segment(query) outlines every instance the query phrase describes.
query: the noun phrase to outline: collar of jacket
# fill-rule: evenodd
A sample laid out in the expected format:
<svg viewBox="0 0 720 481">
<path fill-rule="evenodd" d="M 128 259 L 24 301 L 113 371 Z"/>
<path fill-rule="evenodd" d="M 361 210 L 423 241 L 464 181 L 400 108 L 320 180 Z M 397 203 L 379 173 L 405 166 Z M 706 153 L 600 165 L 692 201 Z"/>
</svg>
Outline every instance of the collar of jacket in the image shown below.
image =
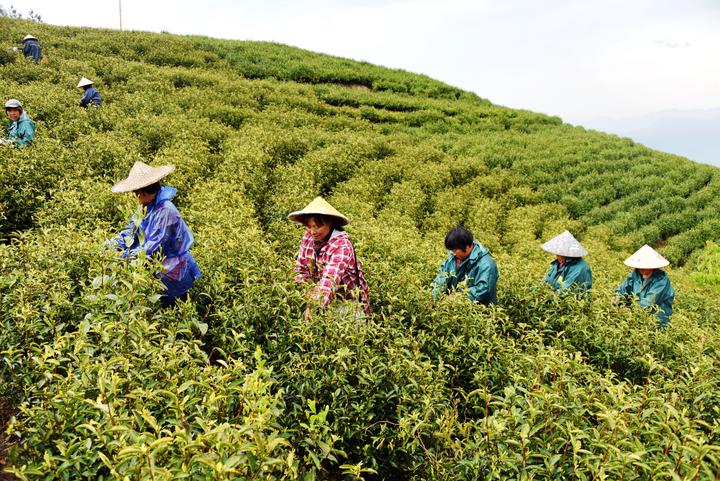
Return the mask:
<svg viewBox="0 0 720 481">
<path fill-rule="evenodd" d="M 339 238 L 343 237 L 347 237 L 347 233 L 345 231 L 341 231 L 336 229 L 334 229 L 330 235 L 327 240 L 319 242 L 313 239 L 314 246 L 315 250 L 319 250 L 326 245 L 330 244 L 333 240 Z"/>
<path fill-rule="evenodd" d="M 166 201 L 173 199 L 177 192 L 177 189 L 169 186 L 161 186 L 160 190 L 153 201 L 147 206 L 147 211 L 150 211 L 159 205 Z"/>
<path fill-rule="evenodd" d="M 461 262 L 460 266 L 466 265 L 466 264 L 475 262 L 481 258 L 490 251 L 477 241 L 473 241 L 473 249 L 468 257 Z M 450 257 L 454 259 L 454 256 L 451 252 Z"/>
<path fill-rule="evenodd" d="M 638 269 L 634 269 L 634 273 L 643 281 L 647 281 L 653 279 L 658 279 L 666 276 L 666 275 L 665 271 L 659 268 L 653 270 L 653 272 L 651 276 L 646 279 L 646 278 L 642 277 Z"/>
<path fill-rule="evenodd" d="M 565 261 L 563 267 L 577 264 L 582 258 L 578 257 L 565 257 Z M 556 258 L 555 260 L 551 262 L 559 266 L 560 264 L 559 262 Z"/>
<path fill-rule="evenodd" d="M 19 125 L 22 122 L 27 121 L 29 120 L 29 116 L 27 114 L 25 110 L 23 110 L 20 116 L 17 121 L 11 122 L 11 125 L 15 124 Z"/>
</svg>

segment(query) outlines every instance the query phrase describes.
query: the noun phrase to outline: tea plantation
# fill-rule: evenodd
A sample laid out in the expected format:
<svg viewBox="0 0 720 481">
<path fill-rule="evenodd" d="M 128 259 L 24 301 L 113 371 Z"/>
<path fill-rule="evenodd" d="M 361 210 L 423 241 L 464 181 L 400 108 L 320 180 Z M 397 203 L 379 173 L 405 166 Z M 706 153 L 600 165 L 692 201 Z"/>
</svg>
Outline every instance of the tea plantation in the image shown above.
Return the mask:
<svg viewBox="0 0 720 481">
<path fill-rule="evenodd" d="M 0 148 L 0 465 L 9 479 L 38 480 L 412 480 L 599 479 L 706 480 L 720 478 L 720 272 L 718 247 L 706 241 L 720 241 L 720 171 L 613 136 L 565 124 L 559 118 L 506 108 L 426 77 L 268 43 L 59 27 L 0 18 L 0 98 L 19 98 L 37 124 L 37 139 L 30 148 Z M 104 242 L 122 227 L 138 204 L 133 196 L 109 193 L 136 160 L 178 168 L 166 181 L 180 191 L 175 201 L 196 238 L 193 253 L 203 273 L 188 302 L 173 310 L 161 310 L 155 258 L 127 263 L 102 253 Z M 328 316 L 303 319 L 303 290 L 292 282 L 291 268 L 302 229 L 285 218 L 320 194 L 353 220 L 348 229 L 366 269 L 374 314 L 367 325 Z M 429 285 L 446 253 L 442 243 L 447 228 L 465 223 L 493 253 L 499 265 L 498 305 L 488 308 L 461 301 L 432 306 Z M 646 311 L 611 304 L 612 292 L 629 272 L 621 261 L 645 242 L 657 247 L 673 264 L 668 272 L 677 292 L 672 321 L 664 331 Z M 538 246 L 567 228 L 589 249 L 595 287 L 591 303 L 555 296 L 541 282 L 551 257 Z M 47 59 L 37 64 L 7 50 L 29 32 L 40 39 Z M 81 75 L 94 80 L 105 101 L 101 109 L 79 109 Z"/>
</svg>

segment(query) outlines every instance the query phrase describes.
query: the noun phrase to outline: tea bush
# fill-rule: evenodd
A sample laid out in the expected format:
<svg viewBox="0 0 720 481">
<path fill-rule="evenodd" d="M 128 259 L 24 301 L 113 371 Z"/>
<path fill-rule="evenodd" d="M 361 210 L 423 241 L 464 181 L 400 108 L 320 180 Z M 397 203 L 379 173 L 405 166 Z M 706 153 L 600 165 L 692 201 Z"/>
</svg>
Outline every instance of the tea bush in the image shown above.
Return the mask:
<svg viewBox="0 0 720 481">
<path fill-rule="evenodd" d="M 0 426 L 6 426 L 0 441 L 0 466 L 19 479 L 406 479 L 715 479 L 720 476 L 720 373 L 718 369 L 719 296 L 714 276 L 720 227 L 716 219 L 719 178 L 716 169 L 651 150 L 625 139 L 564 124 L 556 117 L 505 108 L 426 77 L 268 43 L 52 26 L 0 18 L 0 44 L 15 45 L 30 29 L 43 43 L 49 62 L 36 65 L 20 56 L 0 61 L 0 95 L 22 100 L 39 131 L 31 148 L 0 148 Z M 157 259 L 122 260 L 104 250 L 104 244 L 136 209 L 135 198 L 109 192 L 135 161 L 178 166 L 167 182 L 179 189 L 175 201 L 196 238 L 192 251 L 203 273 L 186 302 L 171 310 L 160 309 Z M 319 194 L 352 219 L 348 229 L 369 282 L 373 314 L 366 324 L 327 313 L 304 319 L 304 291 L 292 281 L 291 267 L 302 229 L 286 218 Z M 429 285 L 446 254 L 442 242 L 448 227 L 465 223 L 492 252 L 499 265 L 498 305 L 488 308 L 460 300 L 431 301 Z M 668 271 L 677 292 L 671 326 L 659 331 L 655 317 L 639 308 L 613 305 L 612 292 L 629 272 L 621 260 L 644 243 L 651 243 L 674 263 Z M 541 281 L 551 259 L 538 245 L 567 228 L 588 248 L 595 284 L 590 300 L 555 295 Z M 105 100 L 102 109 L 81 110 L 76 82 L 81 74 L 95 80 Z"/>
</svg>

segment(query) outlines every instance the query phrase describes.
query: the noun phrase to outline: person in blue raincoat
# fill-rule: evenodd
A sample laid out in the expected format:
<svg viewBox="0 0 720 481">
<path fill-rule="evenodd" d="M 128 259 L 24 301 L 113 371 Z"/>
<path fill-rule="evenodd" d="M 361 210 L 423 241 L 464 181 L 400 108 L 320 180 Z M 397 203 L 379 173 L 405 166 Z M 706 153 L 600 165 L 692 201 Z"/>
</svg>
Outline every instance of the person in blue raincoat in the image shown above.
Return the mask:
<svg viewBox="0 0 720 481">
<path fill-rule="evenodd" d="M 567 230 L 540 246 L 542 249 L 556 256 L 556 260 L 552 261 L 545 276 L 545 282 L 551 286 L 556 292 L 565 292 L 587 297 L 592 286 L 592 273 L 590 268 L 583 258 L 589 253 L 570 232 Z"/>
<path fill-rule="evenodd" d="M 496 289 L 498 274 L 497 266 L 488 249 L 475 240 L 471 232 L 464 227 L 459 226 L 452 229 L 447 233 L 444 244 L 450 252 L 447 259 L 440 267 L 439 271 L 433 282 L 432 291 L 433 299 L 438 300 L 444 294 L 448 294 L 457 291 L 464 291 L 465 295 L 472 301 L 486 305 L 494 304 L 497 300 Z"/>
<path fill-rule="evenodd" d="M 189 250 L 194 241 L 192 234 L 171 200 L 176 194 L 176 188 L 161 185 L 160 180 L 175 170 L 175 166 L 168 166 L 153 167 L 138 161 L 133 166 L 128 177 L 114 185 L 111 190 L 115 193 L 134 192 L 141 204 L 145 207 L 146 214 L 138 226 L 133 218 L 129 225 L 115 238 L 109 243 L 122 252 L 124 257 L 133 257 L 142 249 L 149 255 L 161 255 L 164 269 L 161 279 L 166 288 L 161 300 L 163 307 L 171 307 L 179 300 L 186 300 L 188 291 L 200 276 L 199 268 Z"/>
<path fill-rule="evenodd" d="M 616 299 L 628 302 L 634 301 L 640 306 L 651 309 L 658 318 L 660 328 L 665 328 L 670 321 L 675 292 L 667 275 L 661 268 L 669 265 L 669 261 L 648 245 L 645 245 L 624 261 L 624 264 L 634 269 L 616 290 Z"/>
<path fill-rule="evenodd" d="M 32 58 L 35 63 L 39 62 L 42 57 L 42 49 L 37 38 L 29 34 L 23 38 L 23 46 L 22 51 L 25 56 Z"/>
<path fill-rule="evenodd" d="M 83 97 L 81 99 L 79 105 L 82 107 L 86 108 L 90 106 L 95 106 L 100 107 L 102 104 L 102 100 L 99 91 L 93 86 L 94 82 L 82 76 L 76 88 L 82 88 L 84 91 Z"/>
<path fill-rule="evenodd" d="M 10 144 L 22 147 L 29 145 L 35 137 L 35 123 L 29 117 L 23 108 L 21 103 L 16 99 L 10 99 L 5 104 L 5 112 L 10 121 L 8 132 L 0 141 L 3 144 Z"/>
</svg>

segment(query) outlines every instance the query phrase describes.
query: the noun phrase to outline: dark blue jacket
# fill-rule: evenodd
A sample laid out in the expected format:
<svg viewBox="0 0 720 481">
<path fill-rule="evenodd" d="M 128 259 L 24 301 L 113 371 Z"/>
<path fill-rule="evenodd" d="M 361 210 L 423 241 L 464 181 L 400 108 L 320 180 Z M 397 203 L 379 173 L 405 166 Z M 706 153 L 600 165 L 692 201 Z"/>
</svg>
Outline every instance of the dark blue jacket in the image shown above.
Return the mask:
<svg viewBox="0 0 720 481">
<path fill-rule="evenodd" d="M 672 307 L 674 299 L 674 290 L 666 273 L 660 269 L 655 269 L 651 277 L 647 279 L 643 278 L 637 269 L 635 268 L 615 292 L 627 299 L 634 299 L 639 306 L 651 308 L 660 320 L 660 327 L 663 328 L 668 324 L 673 311 Z"/>
<path fill-rule="evenodd" d="M 165 269 L 161 279 L 167 289 L 164 295 L 170 300 L 177 298 L 189 290 L 200 276 L 199 268 L 189 250 L 195 240 L 188 227 L 171 201 L 176 193 L 176 189 L 168 186 L 162 186 L 154 201 L 146 207 L 146 215 L 137 227 L 133 219 L 128 226 L 114 239 L 119 249 L 124 251 L 124 257 L 134 257 L 141 248 L 149 255 L 158 253 L 163 256 L 162 263 Z M 142 230 L 144 234 L 144 243 L 140 245 L 139 234 Z"/>
<path fill-rule="evenodd" d="M 80 102 L 80 107 L 87 107 L 90 105 L 101 106 L 102 100 L 99 92 L 96 88 L 92 86 L 85 90 L 84 94 Z"/>
<path fill-rule="evenodd" d="M 31 57 L 37 63 L 41 59 L 42 55 L 42 50 L 38 40 L 32 39 L 28 39 L 23 42 L 23 54 L 27 57 Z"/>
<path fill-rule="evenodd" d="M 496 263 L 490 254 L 489 250 L 475 240 L 471 254 L 456 267 L 456 257 L 451 253 L 441 266 L 438 274 L 433 282 L 433 298 L 437 300 L 441 295 L 457 288 L 460 283 L 466 281 L 467 288 L 466 292 L 469 299 L 486 305 L 493 304 L 497 302 L 496 287 L 498 276 L 498 271 Z"/>
</svg>

